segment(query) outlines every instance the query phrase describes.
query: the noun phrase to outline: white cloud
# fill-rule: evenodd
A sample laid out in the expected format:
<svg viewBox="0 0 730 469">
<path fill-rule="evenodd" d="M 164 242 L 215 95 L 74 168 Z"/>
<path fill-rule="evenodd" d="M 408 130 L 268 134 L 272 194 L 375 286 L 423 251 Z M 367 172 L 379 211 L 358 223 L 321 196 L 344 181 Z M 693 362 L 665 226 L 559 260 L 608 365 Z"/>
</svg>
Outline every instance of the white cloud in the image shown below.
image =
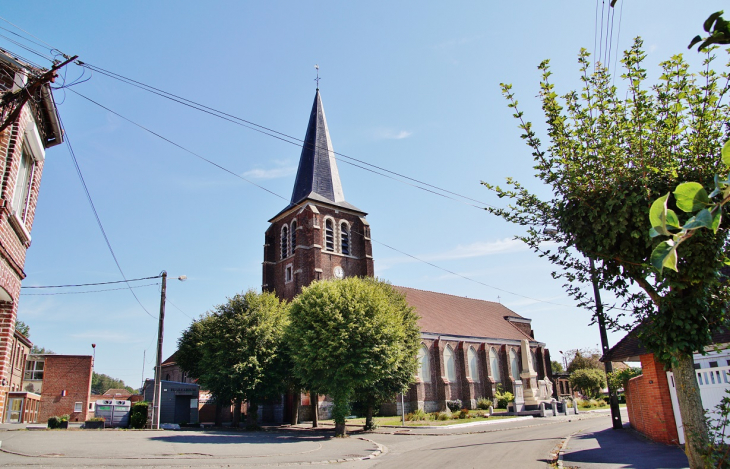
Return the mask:
<svg viewBox="0 0 730 469">
<path fill-rule="evenodd" d="M 289 176 L 295 173 L 297 168 L 294 166 L 288 166 L 290 167 L 285 167 L 266 169 L 253 169 L 248 171 L 243 174 L 244 177 L 255 179 L 273 179 L 285 177 Z"/>
<path fill-rule="evenodd" d="M 438 50 L 442 50 L 451 48 L 456 47 L 467 44 L 476 40 L 480 38 L 480 36 L 473 36 L 469 37 L 464 37 L 451 39 L 444 42 L 438 44 L 433 47 Z"/>
<path fill-rule="evenodd" d="M 385 139 L 393 139 L 398 140 L 407 138 L 411 136 L 412 132 L 404 130 L 397 131 L 399 130 L 382 128 L 375 131 L 375 138 L 380 140 Z"/>
<path fill-rule="evenodd" d="M 420 258 L 429 261 L 454 260 L 487 256 L 495 254 L 509 253 L 528 250 L 527 245 L 522 241 L 510 238 L 484 242 L 477 242 L 466 245 L 459 245 L 454 248 L 444 252 L 423 256 Z"/>
</svg>

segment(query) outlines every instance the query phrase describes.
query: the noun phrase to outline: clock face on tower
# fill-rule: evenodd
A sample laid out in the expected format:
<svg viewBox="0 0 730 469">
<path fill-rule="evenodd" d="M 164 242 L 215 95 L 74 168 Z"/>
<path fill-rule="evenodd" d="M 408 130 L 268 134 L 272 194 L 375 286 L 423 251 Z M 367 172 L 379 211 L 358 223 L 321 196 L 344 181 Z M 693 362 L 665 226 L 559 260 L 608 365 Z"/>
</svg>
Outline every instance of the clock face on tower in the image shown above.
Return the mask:
<svg viewBox="0 0 730 469">
<path fill-rule="evenodd" d="M 341 266 L 336 266 L 333 271 L 333 274 L 335 278 L 340 279 L 344 278 L 344 272 Z"/>
</svg>

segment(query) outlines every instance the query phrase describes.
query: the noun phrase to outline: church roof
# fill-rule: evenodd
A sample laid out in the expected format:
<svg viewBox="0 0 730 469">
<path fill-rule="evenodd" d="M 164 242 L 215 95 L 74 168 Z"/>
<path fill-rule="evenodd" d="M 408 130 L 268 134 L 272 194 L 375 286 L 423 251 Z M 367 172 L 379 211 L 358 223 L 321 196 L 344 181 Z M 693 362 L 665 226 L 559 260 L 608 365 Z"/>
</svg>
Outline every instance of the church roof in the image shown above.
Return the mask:
<svg viewBox="0 0 730 469">
<path fill-rule="evenodd" d="M 499 303 L 404 287 L 394 286 L 396 290 L 406 295 L 407 302 L 416 309 L 416 313 L 420 316 L 419 325 L 422 333 L 496 339 L 520 340 L 524 339 L 535 340 L 520 330 L 508 321 L 506 317 L 517 318 L 523 317 Z"/>
<path fill-rule="evenodd" d="M 336 162 L 336 158 L 331 141 L 319 89 L 317 89 L 314 100 L 300 158 L 298 169 L 290 203 L 286 210 L 303 201 L 309 199 L 361 212 L 358 208 L 346 202 Z"/>
</svg>

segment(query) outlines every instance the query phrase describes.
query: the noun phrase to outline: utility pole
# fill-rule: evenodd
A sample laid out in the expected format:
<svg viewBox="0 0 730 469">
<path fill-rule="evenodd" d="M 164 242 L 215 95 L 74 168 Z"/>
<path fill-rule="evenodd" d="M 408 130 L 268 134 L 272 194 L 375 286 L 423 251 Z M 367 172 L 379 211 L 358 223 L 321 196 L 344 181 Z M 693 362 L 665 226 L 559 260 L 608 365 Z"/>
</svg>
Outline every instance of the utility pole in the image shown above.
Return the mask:
<svg viewBox="0 0 730 469">
<path fill-rule="evenodd" d="M 593 258 L 589 256 L 589 262 L 591 271 L 591 275 L 596 305 L 596 311 L 601 339 L 602 351 L 602 355 L 605 356 L 609 350 L 605 321 L 598 283 L 595 272 L 595 267 Z M 611 413 L 613 425 L 613 429 L 623 429 L 616 390 L 611 387 L 610 382 L 608 382 L 608 388 L 609 392 Z M 611 360 L 604 361 L 606 376 L 613 371 Z"/>
<path fill-rule="evenodd" d="M 0 133 L 17 119 L 24 105 L 30 98 L 35 96 L 36 91 L 43 85 L 50 82 L 54 82 L 57 75 L 57 70 L 77 59 L 77 54 L 63 62 L 55 65 L 49 70 L 24 87 L 14 92 L 8 92 L 4 94 L 0 100 L 0 108 L 4 108 L 9 105 L 14 101 L 19 101 L 13 110 L 3 122 L 0 126 Z"/>
<path fill-rule="evenodd" d="M 161 382 L 161 372 L 162 352 L 163 340 L 164 318 L 165 311 L 166 289 L 167 272 L 163 270 L 161 274 L 162 279 L 161 298 L 159 318 L 157 352 L 154 387 L 153 414 L 152 429 L 159 429 L 160 416 Z"/>
</svg>

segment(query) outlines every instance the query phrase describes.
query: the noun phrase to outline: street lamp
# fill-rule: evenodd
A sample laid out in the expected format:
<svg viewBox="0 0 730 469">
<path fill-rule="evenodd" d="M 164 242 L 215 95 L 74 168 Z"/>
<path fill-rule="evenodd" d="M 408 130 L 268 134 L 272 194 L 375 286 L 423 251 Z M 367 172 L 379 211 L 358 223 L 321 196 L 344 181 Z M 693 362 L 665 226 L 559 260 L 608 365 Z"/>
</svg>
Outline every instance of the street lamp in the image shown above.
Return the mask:
<svg viewBox="0 0 730 469">
<path fill-rule="evenodd" d="M 609 350 L 603 307 L 600 296 L 600 291 L 593 257 L 588 256 L 591 275 L 591 280 L 593 288 L 596 307 L 596 312 L 601 340 L 602 350 L 602 354 L 604 357 Z M 623 429 L 616 390 L 611 387 L 609 379 L 607 381 L 609 394 L 613 428 L 616 429 Z M 604 364 L 606 376 L 613 371 L 611 360 L 607 360 Z M 544 228 L 543 233 L 549 235 L 554 235 L 558 234 L 558 230 L 554 228 Z"/>
<path fill-rule="evenodd" d="M 166 294 L 167 276 L 167 272 L 163 270 L 160 275 L 162 279 L 161 297 L 158 330 L 157 356 L 156 360 L 155 375 L 153 394 L 153 416 L 151 424 L 153 429 L 159 429 L 160 412 L 159 411 L 161 395 L 161 371 L 162 353 L 163 339 L 164 321 Z M 181 281 L 185 281 L 187 278 L 184 274 L 176 278 Z"/>
</svg>

